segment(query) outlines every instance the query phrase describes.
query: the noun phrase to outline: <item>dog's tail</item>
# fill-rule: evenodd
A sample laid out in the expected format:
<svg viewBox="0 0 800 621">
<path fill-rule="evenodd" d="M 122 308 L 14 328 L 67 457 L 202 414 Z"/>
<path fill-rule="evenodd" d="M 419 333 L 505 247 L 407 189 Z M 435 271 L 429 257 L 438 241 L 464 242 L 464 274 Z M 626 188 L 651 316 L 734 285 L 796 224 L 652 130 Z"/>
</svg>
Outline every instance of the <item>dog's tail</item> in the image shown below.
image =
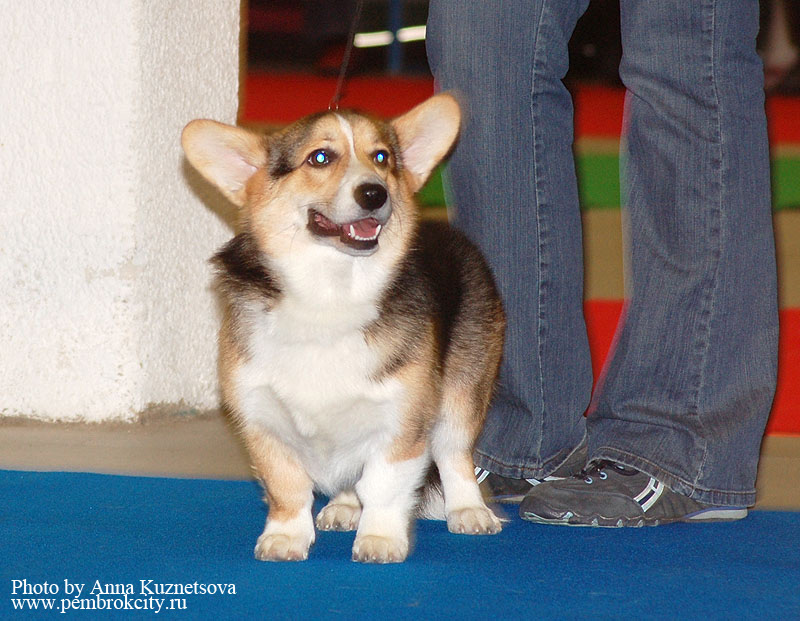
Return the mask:
<svg viewBox="0 0 800 621">
<path fill-rule="evenodd" d="M 441 481 L 438 469 L 435 464 L 432 464 L 429 470 L 425 481 L 422 487 L 419 491 L 419 501 L 417 507 L 417 517 L 422 519 L 441 520 L 446 520 L 444 499 Z"/>
</svg>

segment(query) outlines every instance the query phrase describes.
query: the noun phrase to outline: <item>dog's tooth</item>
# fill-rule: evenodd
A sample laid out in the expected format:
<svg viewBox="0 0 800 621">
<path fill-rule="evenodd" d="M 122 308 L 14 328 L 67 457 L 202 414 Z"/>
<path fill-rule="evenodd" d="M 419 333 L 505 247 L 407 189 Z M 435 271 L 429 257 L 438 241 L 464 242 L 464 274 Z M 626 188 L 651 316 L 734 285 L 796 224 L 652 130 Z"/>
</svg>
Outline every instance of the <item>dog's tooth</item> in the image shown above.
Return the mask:
<svg viewBox="0 0 800 621">
<path fill-rule="evenodd" d="M 350 237 L 358 239 L 358 237 L 355 232 L 354 226 L 351 224 L 349 227 L 349 231 Z"/>
</svg>

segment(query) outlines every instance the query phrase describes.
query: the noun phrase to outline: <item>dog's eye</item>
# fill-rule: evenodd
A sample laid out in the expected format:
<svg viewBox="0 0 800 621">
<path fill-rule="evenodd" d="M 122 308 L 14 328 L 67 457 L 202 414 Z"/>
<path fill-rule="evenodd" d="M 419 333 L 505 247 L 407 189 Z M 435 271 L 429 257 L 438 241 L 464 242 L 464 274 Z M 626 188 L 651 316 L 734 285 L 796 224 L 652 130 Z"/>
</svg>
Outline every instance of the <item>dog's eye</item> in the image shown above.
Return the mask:
<svg viewBox="0 0 800 621">
<path fill-rule="evenodd" d="M 379 150 L 374 154 L 373 158 L 375 163 L 380 166 L 384 166 L 388 164 L 389 158 L 389 153 L 385 150 Z"/>
<path fill-rule="evenodd" d="M 325 166 L 331 163 L 333 158 L 325 149 L 321 149 L 315 151 L 308 156 L 307 162 L 312 166 L 318 167 Z"/>
</svg>

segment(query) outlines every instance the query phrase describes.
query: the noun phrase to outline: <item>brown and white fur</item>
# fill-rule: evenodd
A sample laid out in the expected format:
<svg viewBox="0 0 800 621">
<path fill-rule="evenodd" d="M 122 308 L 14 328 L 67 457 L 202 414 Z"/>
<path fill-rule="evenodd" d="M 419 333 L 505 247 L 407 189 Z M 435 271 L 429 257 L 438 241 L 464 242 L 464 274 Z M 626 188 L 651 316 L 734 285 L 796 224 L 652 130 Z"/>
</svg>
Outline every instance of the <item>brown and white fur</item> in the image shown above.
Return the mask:
<svg viewBox="0 0 800 621">
<path fill-rule="evenodd" d="M 315 519 L 319 530 L 357 530 L 352 555 L 359 562 L 400 562 L 408 556 L 410 523 L 415 514 L 445 518 L 451 532 L 475 534 L 498 533 L 501 521 L 485 505 L 474 477 L 471 449 L 483 423 L 501 356 L 505 317 L 488 269 L 478 251 L 461 235 L 441 224 L 420 223 L 414 195 L 451 148 L 459 130 L 460 110 L 453 96 L 437 95 L 388 124 L 351 111 L 330 111 L 309 117 L 267 137 L 208 120 L 191 121 L 181 139 L 189 162 L 241 209 L 241 232 L 213 257 L 226 310 L 220 335 L 220 369 L 223 401 L 239 425 L 257 476 L 265 488 L 270 513 L 254 552 L 260 560 L 303 560 L 316 537 L 311 505 L 315 489 L 333 498 Z M 429 490 L 423 490 L 433 461 L 438 469 L 444 502 Z"/>
</svg>

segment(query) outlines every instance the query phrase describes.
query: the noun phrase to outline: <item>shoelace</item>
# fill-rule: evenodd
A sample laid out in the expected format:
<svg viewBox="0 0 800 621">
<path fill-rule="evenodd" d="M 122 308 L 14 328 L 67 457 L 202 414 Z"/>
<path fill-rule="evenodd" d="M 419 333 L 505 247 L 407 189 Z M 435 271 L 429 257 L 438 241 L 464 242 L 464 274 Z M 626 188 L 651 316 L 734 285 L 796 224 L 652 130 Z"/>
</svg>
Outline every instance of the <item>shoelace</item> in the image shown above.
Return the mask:
<svg viewBox="0 0 800 621">
<path fill-rule="evenodd" d="M 606 470 L 611 469 L 624 476 L 633 476 L 640 473 L 637 469 L 631 468 L 610 460 L 598 460 L 591 463 L 580 473 L 572 476 L 579 478 L 583 478 L 584 482 L 590 485 L 594 482 L 594 477 L 604 481 L 608 476 Z M 665 485 L 654 478 L 650 477 L 649 481 L 640 492 L 631 498 L 640 505 L 645 512 L 649 510 L 659 499 L 666 489 Z"/>
<path fill-rule="evenodd" d="M 582 478 L 586 483 L 591 484 L 594 477 L 604 480 L 609 476 L 604 470 L 611 469 L 625 476 L 632 476 L 638 473 L 638 471 L 613 461 L 601 459 L 592 462 L 580 472 L 573 475 L 574 478 Z"/>
</svg>

